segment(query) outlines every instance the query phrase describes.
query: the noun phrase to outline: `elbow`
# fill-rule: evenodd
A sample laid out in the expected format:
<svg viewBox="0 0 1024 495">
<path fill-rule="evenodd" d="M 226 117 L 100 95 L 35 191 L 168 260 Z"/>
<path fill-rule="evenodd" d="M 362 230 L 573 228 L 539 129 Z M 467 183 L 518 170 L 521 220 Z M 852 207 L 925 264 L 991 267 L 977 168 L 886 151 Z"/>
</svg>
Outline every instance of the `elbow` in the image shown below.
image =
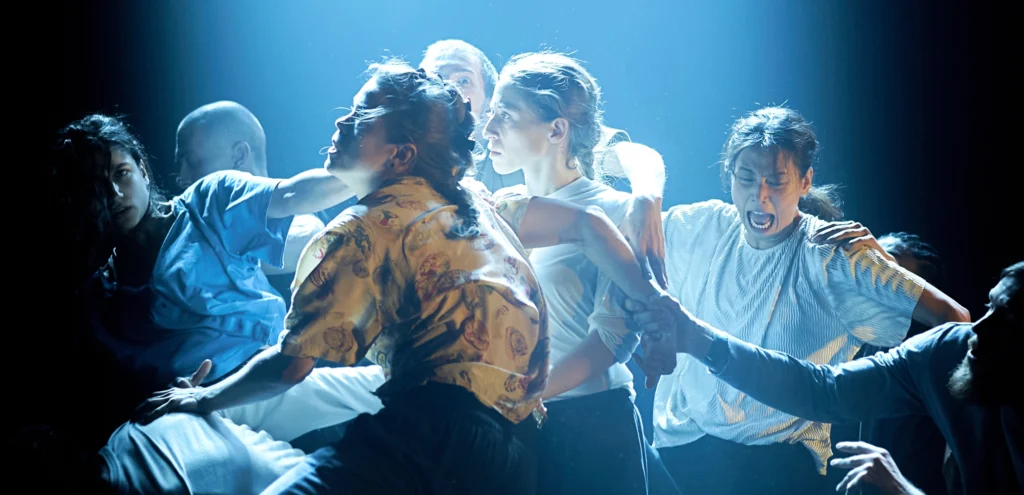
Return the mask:
<svg viewBox="0 0 1024 495">
<path fill-rule="evenodd" d="M 291 359 L 280 375 L 280 384 L 290 388 L 304 381 L 307 376 L 312 372 L 316 362 L 316 358 L 302 357 L 297 357 Z"/>
<path fill-rule="evenodd" d="M 574 227 L 573 237 L 576 242 L 584 243 L 589 239 L 600 237 L 599 233 L 607 230 L 611 230 L 610 223 L 601 208 L 594 206 L 589 206 L 579 210 L 577 217 L 577 221 L 573 223 Z"/>
<path fill-rule="evenodd" d="M 936 315 L 941 321 L 935 322 L 935 326 L 950 322 L 959 323 L 967 323 L 971 321 L 971 316 L 968 310 L 952 298 L 947 295 L 943 294 L 941 299 L 945 304 L 942 305 L 942 310 L 936 311 Z"/>
<path fill-rule="evenodd" d="M 947 295 L 937 291 L 926 291 L 922 296 L 914 310 L 914 320 L 933 327 L 951 322 L 964 323 L 971 321 L 971 316 L 968 310 Z"/>
<path fill-rule="evenodd" d="M 290 388 L 303 382 L 309 373 L 303 374 L 295 374 L 283 373 L 279 381 L 280 385 L 285 387 Z"/>
<path fill-rule="evenodd" d="M 966 308 L 955 302 L 953 302 L 949 310 L 948 321 L 963 323 L 968 323 L 972 321 L 970 313 Z"/>
</svg>

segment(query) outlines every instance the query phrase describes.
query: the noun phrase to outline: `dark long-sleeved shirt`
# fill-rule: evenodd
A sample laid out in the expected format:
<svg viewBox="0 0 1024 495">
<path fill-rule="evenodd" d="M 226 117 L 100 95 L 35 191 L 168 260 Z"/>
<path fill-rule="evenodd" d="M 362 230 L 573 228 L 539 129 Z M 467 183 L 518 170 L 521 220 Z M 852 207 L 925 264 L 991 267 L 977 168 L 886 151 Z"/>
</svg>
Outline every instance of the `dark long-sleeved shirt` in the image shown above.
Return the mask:
<svg viewBox="0 0 1024 495">
<path fill-rule="evenodd" d="M 949 377 L 968 352 L 968 339 L 973 335 L 970 324 L 946 324 L 919 335 L 888 352 L 855 360 L 838 366 L 815 365 L 778 352 L 767 350 L 733 339 L 727 339 L 728 357 L 716 374 L 719 378 L 763 403 L 793 415 L 820 422 L 847 422 L 914 414 L 929 414 L 944 436 L 960 468 L 965 494 L 1021 493 L 1024 489 L 1024 430 L 1021 412 L 1010 407 L 984 407 L 965 403 L 953 397 L 947 387 Z M 1010 377 L 1004 377 L 1007 394 L 1019 393 L 1020 383 L 1014 383 Z"/>
</svg>

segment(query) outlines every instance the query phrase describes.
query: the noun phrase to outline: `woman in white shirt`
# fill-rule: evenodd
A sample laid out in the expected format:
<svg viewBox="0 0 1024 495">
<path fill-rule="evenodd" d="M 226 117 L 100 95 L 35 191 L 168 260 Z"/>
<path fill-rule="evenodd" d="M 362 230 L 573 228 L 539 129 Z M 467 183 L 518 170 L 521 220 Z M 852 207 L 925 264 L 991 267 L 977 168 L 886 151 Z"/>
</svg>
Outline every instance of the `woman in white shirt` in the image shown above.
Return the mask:
<svg viewBox="0 0 1024 495">
<path fill-rule="evenodd" d="M 932 326 L 948 321 L 969 321 L 967 310 L 929 284 L 885 257 L 882 251 L 865 247 L 848 252 L 836 245 L 813 242 L 812 237 L 840 214 L 826 191 L 812 187 L 813 167 L 818 145 L 813 129 L 801 115 L 788 108 L 768 107 L 737 120 L 723 149 L 722 176 L 731 186 L 733 204 L 715 200 L 670 208 L 664 219 L 669 293 L 699 318 L 746 341 L 820 364 L 837 364 L 850 360 L 862 345 L 893 346 L 901 343 L 913 319 Z M 826 463 L 830 455 L 830 425 L 807 421 L 773 410 L 716 379 L 697 361 L 681 354 L 675 372 L 661 378 L 654 397 L 654 441 L 664 462 L 684 493 L 820 493 L 824 488 Z"/>
<path fill-rule="evenodd" d="M 544 395 L 549 417 L 539 435 L 539 493 L 612 493 L 624 495 L 647 492 L 646 461 L 640 417 L 633 403 L 632 375 L 624 364 L 630 357 L 640 338 L 625 325 L 624 313 L 610 294 L 610 282 L 576 246 L 566 245 L 531 250 L 530 259 L 548 303 L 552 368 Z M 526 184 L 496 192 L 496 198 L 523 196 L 552 198 L 603 211 L 615 224 L 623 221 L 631 196 L 594 181 L 594 151 L 601 134 L 600 89 L 591 75 L 572 58 L 552 53 L 533 53 L 516 56 L 502 69 L 492 102 L 492 115 L 484 130 L 494 168 L 501 174 L 523 170 Z"/>
</svg>

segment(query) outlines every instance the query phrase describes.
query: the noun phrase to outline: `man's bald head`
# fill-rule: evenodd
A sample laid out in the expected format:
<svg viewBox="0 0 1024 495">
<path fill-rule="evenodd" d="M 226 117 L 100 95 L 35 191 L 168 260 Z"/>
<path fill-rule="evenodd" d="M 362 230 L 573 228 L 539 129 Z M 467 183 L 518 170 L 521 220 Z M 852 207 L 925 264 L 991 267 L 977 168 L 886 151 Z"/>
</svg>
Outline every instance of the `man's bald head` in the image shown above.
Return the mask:
<svg viewBox="0 0 1024 495">
<path fill-rule="evenodd" d="M 240 170 L 259 176 L 267 176 L 266 155 L 266 137 L 260 122 L 246 107 L 232 101 L 219 101 L 202 106 L 189 113 L 179 124 L 176 136 L 176 160 L 180 168 L 179 182 L 184 186 L 188 186 L 204 176 L 221 170 Z"/>
</svg>

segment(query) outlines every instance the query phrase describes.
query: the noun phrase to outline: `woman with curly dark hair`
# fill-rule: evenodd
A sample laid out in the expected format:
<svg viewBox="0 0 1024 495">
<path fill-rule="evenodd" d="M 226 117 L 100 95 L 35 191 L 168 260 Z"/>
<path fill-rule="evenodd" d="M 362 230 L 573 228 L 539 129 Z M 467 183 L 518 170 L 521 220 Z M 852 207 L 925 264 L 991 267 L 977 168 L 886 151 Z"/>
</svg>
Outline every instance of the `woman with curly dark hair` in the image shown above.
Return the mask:
<svg viewBox="0 0 1024 495">
<path fill-rule="evenodd" d="M 77 303 L 88 331 L 74 334 L 74 344 L 91 372 L 104 368 L 113 376 L 113 401 L 100 401 L 110 425 L 93 425 L 97 434 L 108 435 L 112 427 L 124 420 L 138 401 L 195 370 L 206 358 L 212 361 L 209 378 L 215 381 L 276 340 L 283 327 L 285 302 L 272 290 L 259 265 L 280 265 L 284 241 L 293 215 L 336 203 L 352 195 L 343 184 L 324 170 L 309 171 L 287 180 L 268 179 L 232 170 L 209 175 L 167 202 L 156 186 L 143 144 L 122 119 L 95 113 L 62 128 L 49 161 L 52 199 L 58 205 L 61 233 L 69 236 L 67 253 L 77 281 L 88 278 L 78 292 Z"/>
</svg>

